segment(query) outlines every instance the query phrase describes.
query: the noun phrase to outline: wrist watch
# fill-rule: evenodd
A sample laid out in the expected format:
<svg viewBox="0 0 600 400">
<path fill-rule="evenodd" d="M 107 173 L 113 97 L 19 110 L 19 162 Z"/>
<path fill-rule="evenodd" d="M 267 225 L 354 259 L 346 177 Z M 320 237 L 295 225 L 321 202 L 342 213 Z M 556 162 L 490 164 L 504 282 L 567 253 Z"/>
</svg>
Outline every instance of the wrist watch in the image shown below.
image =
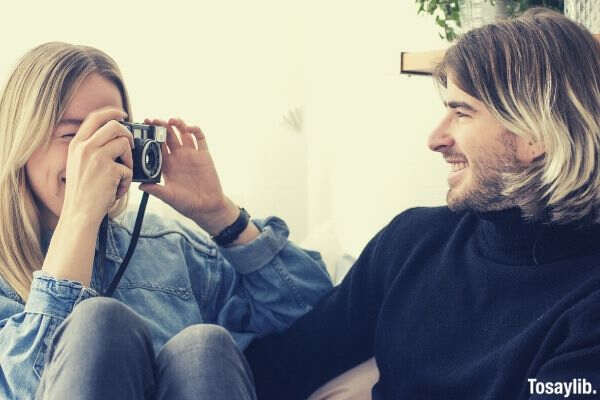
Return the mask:
<svg viewBox="0 0 600 400">
<path fill-rule="evenodd" d="M 220 246 L 226 246 L 230 244 L 235 241 L 246 228 L 250 220 L 250 216 L 244 208 L 240 208 L 240 213 L 237 219 L 230 225 L 225 228 L 218 234 L 212 237 L 213 241 Z"/>
</svg>

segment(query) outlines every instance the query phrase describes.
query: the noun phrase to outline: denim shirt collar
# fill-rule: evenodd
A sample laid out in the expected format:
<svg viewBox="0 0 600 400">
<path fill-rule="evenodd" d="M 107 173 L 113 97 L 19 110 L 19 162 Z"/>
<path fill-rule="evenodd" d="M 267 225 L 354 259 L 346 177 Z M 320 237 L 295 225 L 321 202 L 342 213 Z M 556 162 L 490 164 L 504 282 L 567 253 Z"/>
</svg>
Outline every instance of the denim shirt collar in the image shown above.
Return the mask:
<svg viewBox="0 0 600 400">
<path fill-rule="evenodd" d="M 107 231 L 106 254 L 106 258 L 117 263 L 122 263 L 123 259 L 119 253 L 117 247 L 115 236 L 114 227 L 119 224 L 113 220 L 109 220 Z M 100 238 L 98 238 L 96 242 L 96 251 L 98 251 L 100 243 Z"/>
</svg>

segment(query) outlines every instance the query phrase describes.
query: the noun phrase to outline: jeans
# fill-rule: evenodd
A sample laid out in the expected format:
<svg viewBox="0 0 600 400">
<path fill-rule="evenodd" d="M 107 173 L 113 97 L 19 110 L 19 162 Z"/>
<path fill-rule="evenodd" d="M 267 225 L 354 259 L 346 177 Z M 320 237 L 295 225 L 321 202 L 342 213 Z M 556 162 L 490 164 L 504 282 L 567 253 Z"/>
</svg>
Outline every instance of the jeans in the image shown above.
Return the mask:
<svg viewBox="0 0 600 400">
<path fill-rule="evenodd" d="M 155 400 L 170 399 L 256 399 L 251 372 L 242 353 L 238 349 L 229 333 L 218 325 L 201 324 L 189 326 L 169 340 L 155 357 L 147 324 L 127 306 L 112 298 L 91 298 L 79 304 L 57 330 L 48 351 L 47 361 L 37 393 L 37 399 L 149 399 Z"/>
</svg>

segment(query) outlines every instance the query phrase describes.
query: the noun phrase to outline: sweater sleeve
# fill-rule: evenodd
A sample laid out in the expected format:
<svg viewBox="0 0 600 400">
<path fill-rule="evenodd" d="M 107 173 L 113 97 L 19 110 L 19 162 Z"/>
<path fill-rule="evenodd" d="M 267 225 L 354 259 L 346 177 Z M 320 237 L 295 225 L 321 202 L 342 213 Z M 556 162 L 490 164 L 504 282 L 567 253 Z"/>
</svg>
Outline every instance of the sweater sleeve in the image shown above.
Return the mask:
<svg viewBox="0 0 600 400">
<path fill-rule="evenodd" d="M 245 352 L 253 371 L 258 398 L 262 400 L 275 399 L 304 399 L 322 384 L 346 370 L 373 356 L 376 320 L 383 297 L 384 287 L 377 266 L 377 249 L 383 236 L 381 232 L 371 240 L 342 282 L 320 301 L 314 309 L 296 321 L 287 331 L 255 340 Z"/>
</svg>

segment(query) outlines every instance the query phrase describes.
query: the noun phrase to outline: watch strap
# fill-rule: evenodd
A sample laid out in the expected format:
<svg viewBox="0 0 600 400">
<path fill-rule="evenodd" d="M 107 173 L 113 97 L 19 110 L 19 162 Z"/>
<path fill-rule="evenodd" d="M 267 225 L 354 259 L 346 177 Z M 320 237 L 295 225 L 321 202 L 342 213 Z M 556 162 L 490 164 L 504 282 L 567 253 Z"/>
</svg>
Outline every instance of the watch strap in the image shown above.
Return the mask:
<svg viewBox="0 0 600 400">
<path fill-rule="evenodd" d="M 240 208 L 240 213 L 236 220 L 230 225 L 223 229 L 219 234 L 212 237 L 213 241 L 220 246 L 225 246 L 230 244 L 235 241 L 246 228 L 250 220 L 250 216 L 244 208 Z"/>
</svg>

